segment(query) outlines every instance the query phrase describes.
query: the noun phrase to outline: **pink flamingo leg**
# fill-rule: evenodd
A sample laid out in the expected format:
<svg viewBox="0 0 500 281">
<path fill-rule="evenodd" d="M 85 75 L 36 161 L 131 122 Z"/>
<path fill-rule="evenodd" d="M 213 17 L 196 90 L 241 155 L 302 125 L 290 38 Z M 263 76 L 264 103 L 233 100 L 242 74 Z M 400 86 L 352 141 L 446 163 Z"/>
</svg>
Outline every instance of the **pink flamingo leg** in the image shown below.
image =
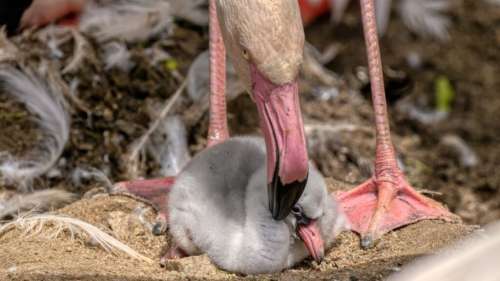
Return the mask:
<svg viewBox="0 0 500 281">
<path fill-rule="evenodd" d="M 226 54 L 220 27 L 217 16 L 216 5 L 215 0 L 209 0 L 209 34 L 210 68 L 210 96 L 209 123 L 207 147 L 210 147 L 224 141 L 229 138 L 229 132 L 227 122 L 226 95 L 225 96 L 226 73 Z M 169 259 L 176 259 L 189 256 L 183 249 L 176 245 L 171 245 L 166 255 L 161 258 L 161 261 L 164 262 Z"/>
<path fill-rule="evenodd" d="M 210 104 L 208 138 L 207 146 L 209 147 L 213 145 L 224 141 L 229 138 L 229 134 L 227 122 L 225 85 L 226 83 L 226 55 L 225 48 L 217 16 L 216 5 L 215 0 L 209 0 L 209 32 L 210 70 Z"/>
<path fill-rule="evenodd" d="M 207 146 L 209 147 L 225 140 L 229 137 L 227 122 L 225 89 L 226 71 L 226 58 L 225 49 L 216 12 L 215 0 L 210 0 L 210 75 L 210 107 L 209 111 L 210 115 Z M 168 217 L 166 204 L 169 191 L 176 177 L 166 177 L 166 178 L 126 181 L 115 184 L 115 191 L 128 193 L 143 198 L 152 203 L 154 207 L 158 209 L 159 213 L 156 224 L 153 230 L 155 234 L 161 234 L 166 230 Z"/>
<path fill-rule="evenodd" d="M 361 235 L 363 247 L 371 247 L 376 239 L 391 230 L 424 219 L 442 219 L 448 221 L 459 219 L 439 203 L 416 192 L 407 182 L 397 164 L 394 148 L 391 140 L 385 94 L 382 67 L 374 9 L 374 0 L 360 0 L 365 40 L 366 44 L 375 120 L 376 130 L 376 149 L 375 176 L 351 191 L 339 194 L 338 199 L 350 222 L 352 229 Z"/>
</svg>

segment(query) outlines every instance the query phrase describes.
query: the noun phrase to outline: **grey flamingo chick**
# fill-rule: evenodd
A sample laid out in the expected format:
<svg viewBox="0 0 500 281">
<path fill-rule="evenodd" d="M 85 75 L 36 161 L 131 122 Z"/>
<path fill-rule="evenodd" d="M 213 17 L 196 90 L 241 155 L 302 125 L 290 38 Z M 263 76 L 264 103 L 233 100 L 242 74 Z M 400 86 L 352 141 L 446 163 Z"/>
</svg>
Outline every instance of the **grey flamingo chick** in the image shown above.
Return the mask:
<svg viewBox="0 0 500 281">
<path fill-rule="evenodd" d="M 288 216 L 282 221 L 274 220 L 269 211 L 265 177 L 266 169 L 266 154 L 264 140 L 254 137 L 236 137 L 206 149 L 197 155 L 192 160 L 177 177 L 170 193 L 168 203 L 170 231 L 178 248 L 174 251 L 174 255 L 193 255 L 206 253 L 215 264 L 228 271 L 249 274 L 276 272 L 292 266 L 310 255 L 318 262 L 322 259 L 325 247 L 329 247 L 343 224 L 343 216 L 337 212 L 337 205 L 333 198 L 327 191 L 325 181 L 318 171 L 310 163 L 309 168 L 309 180 L 301 197 Z"/>
</svg>

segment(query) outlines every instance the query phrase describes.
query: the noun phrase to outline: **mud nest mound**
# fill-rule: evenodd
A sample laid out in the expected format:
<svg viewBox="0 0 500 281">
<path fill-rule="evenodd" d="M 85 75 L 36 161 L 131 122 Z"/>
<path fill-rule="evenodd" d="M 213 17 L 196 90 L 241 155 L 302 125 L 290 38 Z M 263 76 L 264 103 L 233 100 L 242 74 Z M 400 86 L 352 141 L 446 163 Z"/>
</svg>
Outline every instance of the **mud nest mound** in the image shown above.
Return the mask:
<svg viewBox="0 0 500 281">
<path fill-rule="evenodd" d="M 125 254 L 106 252 L 92 241 L 77 237 L 72 239 L 68 233 L 62 233 L 56 237 L 48 238 L 46 234 L 51 233 L 50 223 L 36 235 L 28 235 L 17 229 L 11 230 L 0 237 L 0 243 L 2 250 L 0 254 L 0 279 L 5 280 L 333 280 L 381 280 L 388 275 L 398 270 L 406 263 L 416 257 L 433 253 L 472 232 L 474 228 L 460 223 L 448 223 L 440 221 L 424 221 L 407 226 L 385 235 L 374 248 L 367 250 L 361 249 L 359 236 L 351 232 L 344 232 L 340 234 L 334 246 L 328 252 L 323 262 L 319 264 L 309 260 L 291 269 L 271 275 L 245 276 L 233 274 L 220 270 L 211 263 L 207 256 L 196 256 L 168 261 L 164 266 L 160 266 L 159 258 L 169 246 L 169 237 L 152 235 L 150 227 L 155 215 L 154 210 L 143 203 L 126 196 L 118 195 L 97 194 L 91 197 L 83 199 L 57 211 L 57 213 L 80 219 L 99 227 L 131 247 L 143 255 L 150 258 L 152 262 L 133 259 Z M 329 181 L 330 186 L 335 185 L 334 181 Z"/>
</svg>

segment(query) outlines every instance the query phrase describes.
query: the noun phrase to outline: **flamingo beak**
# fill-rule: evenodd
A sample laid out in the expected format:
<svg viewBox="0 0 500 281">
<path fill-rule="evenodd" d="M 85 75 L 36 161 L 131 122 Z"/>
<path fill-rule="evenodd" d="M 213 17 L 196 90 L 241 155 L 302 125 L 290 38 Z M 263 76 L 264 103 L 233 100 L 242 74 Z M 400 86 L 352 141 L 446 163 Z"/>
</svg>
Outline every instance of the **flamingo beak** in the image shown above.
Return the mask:
<svg viewBox="0 0 500 281">
<path fill-rule="evenodd" d="M 260 123 L 266 143 L 268 190 L 269 208 L 274 219 L 281 220 L 288 216 L 292 208 L 301 196 L 307 182 L 308 170 L 308 159 L 304 129 L 300 107 L 297 80 L 281 85 L 277 85 L 267 79 L 255 66 L 251 65 L 252 97 L 258 108 Z"/>
<path fill-rule="evenodd" d="M 296 232 L 301 239 L 305 245 L 307 250 L 316 262 L 321 262 L 324 256 L 324 243 L 318 226 L 316 220 L 309 220 L 306 224 L 298 223 Z"/>
</svg>

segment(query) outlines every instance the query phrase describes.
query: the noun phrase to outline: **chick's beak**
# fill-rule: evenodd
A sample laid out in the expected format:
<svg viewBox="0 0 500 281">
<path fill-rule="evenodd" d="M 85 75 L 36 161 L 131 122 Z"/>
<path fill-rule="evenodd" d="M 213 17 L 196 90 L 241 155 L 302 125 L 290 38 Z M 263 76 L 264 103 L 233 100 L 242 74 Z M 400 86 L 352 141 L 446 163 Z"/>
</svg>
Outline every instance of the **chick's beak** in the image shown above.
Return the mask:
<svg viewBox="0 0 500 281">
<path fill-rule="evenodd" d="M 274 219 L 281 220 L 287 216 L 300 197 L 307 183 L 308 169 L 308 159 L 304 129 L 298 94 L 298 82 L 294 81 L 281 85 L 276 85 L 261 74 L 255 66 L 251 66 L 252 96 L 257 106 L 259 114 L 261 127 L 266 142 L 267 158 L 268 196 L 270 210 Z"/>
<path fill-rule="evenodd" d="M 324 256 L 324 243 L 318 226 L 316 220 L 311 220 L 306 224 L 302 224 L 298 223 L 297 228 L 297 233 L 305 245 L 308 251 L 313 258 L 317 262 L 321 262 Z"/>
</svg>

